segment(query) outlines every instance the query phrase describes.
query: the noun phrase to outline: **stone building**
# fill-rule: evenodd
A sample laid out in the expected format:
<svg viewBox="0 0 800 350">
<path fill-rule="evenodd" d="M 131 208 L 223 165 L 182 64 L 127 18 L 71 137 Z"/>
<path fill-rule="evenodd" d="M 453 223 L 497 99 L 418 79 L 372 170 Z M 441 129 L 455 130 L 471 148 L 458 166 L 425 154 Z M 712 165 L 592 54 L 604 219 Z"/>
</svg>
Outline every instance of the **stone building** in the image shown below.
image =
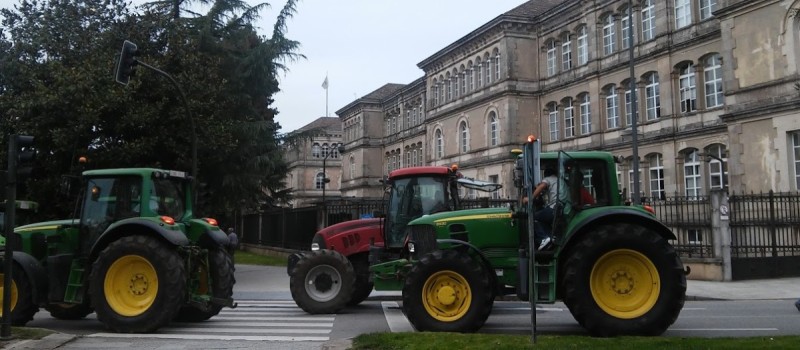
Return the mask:
<svg viewBox="0 0 800 350">
<path fill-rule="evenodd" d="M 417 165 L 449 165 L 456 162 L 464 175 L 505 185 L 497 197 L 514 198 L 509 150 L 518 146 L 531 133 L 542 139 L 544 151 L 571 150 L 605 150 L 625 160 L 618 166 L 618 183 L 630 192 L 634 185 L 633 114 L 637 115 L 637 148 L 641 196 L 652 200 L 672 196 L 699 197 L 716 188 L 737 191 L 796 191 L 800 185 L 800 123 L 798 116 L 797 56 L 800 51 L 800 1 L 788 0 L 634 0 L 630 9 L 626 0 L 534 0 L 509 10 L 417 64 L 424 76 L 407 85 L 388 84 L 337 111 L 343 125 L 345 150 L 342 190 L 344 196 L 380 196 L 379 179 L 394 168 Z M 632 14 L 633 31 L 629 30 L 628 13 Z M 630 69 L 632 32 L 633 74 Z M 636 92 L 631 94 L 631 75 Z"/>
<path fill-rule="evenodd" d="M 337 199 L 341 197 L 340 189 L 342 168 L 340 155 L 338 149 L 342 141 L 342 125 L 338 117 L 321 117 L 301 128 L 295 132 L 311 132 L 310 138 L 302 138 L 287 146 L 284 153 L 289 168 L 286 181 L 288 188 L 292 188 L 294 198 L 290 204 L 294 207 L 302 207 L 323 201 L 323 192 L 326 199 Z M 325 178 L 330 179 L 327 184 Z"/>
</svg>

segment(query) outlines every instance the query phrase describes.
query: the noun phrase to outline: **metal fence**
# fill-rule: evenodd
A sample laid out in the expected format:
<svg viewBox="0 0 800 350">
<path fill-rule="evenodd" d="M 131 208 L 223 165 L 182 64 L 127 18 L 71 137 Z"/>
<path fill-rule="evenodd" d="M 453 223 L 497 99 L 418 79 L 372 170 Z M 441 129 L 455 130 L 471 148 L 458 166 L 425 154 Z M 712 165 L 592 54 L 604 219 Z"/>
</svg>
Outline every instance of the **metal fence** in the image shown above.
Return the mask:
<svg viewBox="0 0 800 350">
<path fill-rule="evenodd" d="M 731 251 L 732 257 L 764 257 L 795 256 L 800 255 L 800 193 L 776 193 L 771 191 L 767 193 L 736 195 L 729 198 L 730 205 Z"/>
<path fill-rule="evenodd" d="M 707 258 L 713 256 L 713 245 L 714 241 L 712 233 L 712 210 L 710 201 L 708 196 L 674 196 L 660 200 L 656 200 L 646 203 L 654 208 L 657 218 L 672 230 L 678 240 L 670 242 L 682 257 L 693 258 Z"/>
</svg>

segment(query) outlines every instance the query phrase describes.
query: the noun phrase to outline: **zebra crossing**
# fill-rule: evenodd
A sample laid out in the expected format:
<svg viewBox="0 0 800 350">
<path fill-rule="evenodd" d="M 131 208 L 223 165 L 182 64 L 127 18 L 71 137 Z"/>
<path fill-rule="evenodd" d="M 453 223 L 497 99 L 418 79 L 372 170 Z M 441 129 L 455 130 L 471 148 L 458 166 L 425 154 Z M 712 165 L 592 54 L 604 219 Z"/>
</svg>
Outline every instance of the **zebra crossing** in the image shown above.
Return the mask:
<svg viewBox="0 0 800 350">
<path fill-rule="evenodd" d="M 173 322 L 153 333 L 143 334 L 96 333 L 85 336 L 100 338 L 147 338 L 170 339 L 203 340 L 242 340 L 265 341 L 328 341 L 335 319 L 335 315 L 309 315 L 301 309 L 291 300 L 237 300 L 238 307 L 234 309 L 225 308 L 216 316 L 204 322 L 190 323 Z"/>
</svg>

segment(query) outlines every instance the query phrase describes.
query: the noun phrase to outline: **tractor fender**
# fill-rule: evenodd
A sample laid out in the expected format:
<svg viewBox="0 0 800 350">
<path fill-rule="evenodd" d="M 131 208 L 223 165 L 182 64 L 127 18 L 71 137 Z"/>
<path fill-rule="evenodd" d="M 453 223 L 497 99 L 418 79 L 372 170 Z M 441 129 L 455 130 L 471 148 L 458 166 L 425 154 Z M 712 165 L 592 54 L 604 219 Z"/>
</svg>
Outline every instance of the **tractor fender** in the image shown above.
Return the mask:
<svg viewBox="0 0 800 350">
<path fill-rule="evenodd" d="M 223 231 L 218 228 L 214 227 L 215 228 L 204 228 L 202 233 L 199 237 L 198 242 L 199 245 L 205 248 L 210 248 L 219 246 L 226 247 L 229 245 L 229 240 L 227 235 Z"/>
<path fill-rule="evenodd" d="M 24 271 L 30 282 L 32 287 L 34 301 L 34 304 L 47 300 L 48 283 L 47 274 L 44 268 L 36 259 L 36 258 L 22 251 L 14 251 L 12 258 L 16 265 Z M 3 257 L 0 257 L 0 263 L 4 263 Z"/>
<path fill-rule="evenodd" d="M 173 245 L 178 246 L 184 246 L 189 244 L 189 240 L 178 225 L 168 225 L 164 223 L 136 217 L 121 220 L 111 224 L 101 236 L 97 240 L 92 247 L 91 254 L 95 255 L 112 242 L 129 235 L 133 232 L 143 233 L 161 238 Z"/>
<path fill-rule="evenodd" d="M 492 267 L 491 263 L 488 259 L 483 253 L 480 249 L 468 242 L 460 240 L 454 239 L 437 239 L 437 245 L 445 243 L 456 245 L 460 245 L 464 246 L 469 250 L 473 251 L 481 259 L 480 263 L 485 267 L 487 272 L 492 279 L 496 279 L 496 276 L 494 272 L 494 268 Z"/>
<path fill-rule="evenodd" d="M 590 225 L 595 225 L 608 222 L 615 223 L 627 221 L 650 227 L 652 229 L 667 240 L 673 240 L 677 239 L 673 232 L 666 226 L 654 217 L 647 213 L 628 207 L 615 208 L 600 210 L 584 217 L 570 232 L 580 232 Z M 570 235 L 570 240 L 575 236 Z"/>
</svg>

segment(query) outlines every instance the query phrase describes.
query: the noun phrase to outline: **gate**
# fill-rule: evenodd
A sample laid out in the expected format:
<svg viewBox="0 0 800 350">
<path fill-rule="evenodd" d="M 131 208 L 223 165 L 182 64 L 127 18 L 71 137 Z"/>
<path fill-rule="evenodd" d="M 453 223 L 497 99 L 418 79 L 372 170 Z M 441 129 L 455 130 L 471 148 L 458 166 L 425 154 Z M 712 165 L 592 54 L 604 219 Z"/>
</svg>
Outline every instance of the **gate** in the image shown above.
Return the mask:
<svg viewBox="0 0 800 350">
<path fill-rule="evenodd" d="M 729 198 L 730 207 L 731 256 L 732 280 L 800 276 L 800 193 L 776 193 L 771 191 L 766 193 L 743 195 L 734 195 Z"/>
</svg>

